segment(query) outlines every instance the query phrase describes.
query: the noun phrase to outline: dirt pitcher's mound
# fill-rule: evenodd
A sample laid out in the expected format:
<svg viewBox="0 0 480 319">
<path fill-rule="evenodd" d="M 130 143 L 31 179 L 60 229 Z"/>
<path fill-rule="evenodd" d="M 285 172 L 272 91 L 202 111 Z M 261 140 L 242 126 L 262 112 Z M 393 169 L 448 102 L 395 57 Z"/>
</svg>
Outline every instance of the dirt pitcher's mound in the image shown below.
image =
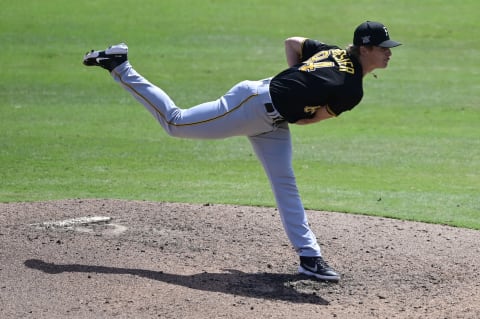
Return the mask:
<svg viewBox="0 0 480 319">
<path fill-rule="evenodd" d="M 297 274 L 297 257 L 290 247 L 275 209 L 219 205 L 198 205 L 112 200 L 69 200 L 52 202 L 0 204 L 0 314 L 4 318 L 278 318 L 480 318 L 480 232 L 449 227 L 346 214 L 309 211 L 309 220 L 322 245 L 324 257 L 343 276 L 339 284 L 320 282 Z"/>
</svg>

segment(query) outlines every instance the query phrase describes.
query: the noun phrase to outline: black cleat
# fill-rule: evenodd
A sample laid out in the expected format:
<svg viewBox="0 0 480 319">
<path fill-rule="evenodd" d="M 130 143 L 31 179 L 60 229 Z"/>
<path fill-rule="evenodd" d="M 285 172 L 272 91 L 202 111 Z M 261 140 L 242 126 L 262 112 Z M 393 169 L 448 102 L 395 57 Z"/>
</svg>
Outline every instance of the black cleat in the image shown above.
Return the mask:
<svg viewBox="0 0 480 319">
<path fill-rule="evenodd" d="M 96 51 L 92 50 L 86 53 L 83 59 L 83 64 L 87 66 L 99 66 L 111 72 L 114 68 L 123 63 L 127 61 L 128 47 L 125 43 L 121 43 L 116 45 L 111 46 L 103 51 Z"/>
<path fill-rule="evenodd" d="M 300 265 L 298 269 L 299 272 L 306 275 L 315 277 L 322 280 L 336 282 L 340 281 L 340 275 L 335 272 L 323 259 L 321 256 L 317 257 L 304 257 L 300 256 Z"/>
</svg>

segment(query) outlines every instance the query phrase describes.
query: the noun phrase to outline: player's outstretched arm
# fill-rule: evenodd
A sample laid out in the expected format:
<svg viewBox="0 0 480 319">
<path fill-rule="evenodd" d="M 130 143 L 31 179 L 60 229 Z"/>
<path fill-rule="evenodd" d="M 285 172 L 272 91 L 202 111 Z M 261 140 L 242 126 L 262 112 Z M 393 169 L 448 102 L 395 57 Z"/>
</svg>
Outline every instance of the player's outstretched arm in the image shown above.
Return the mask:
<svg viewBox="0 0 480 319">
<path fill-rule="evenodd" d="M 327 107 L 322 107 L 316 111 L 313 118 L 309 119 L 303 119 L 299 120 L 294 124 L 303 125 L 317 123 L 317 122 L 334 117 L 331 113 L 328 112 Z"/>
<path fill-rule="evenodd" d="M 285 43 L 285 50 L 287 62 L 288 66 L 291 67 L 301 62 L 302 62 L 302 48 L 303 44 L 306 39 L 307 38 L 301 37 L 291 37 L 287 39 L 286 39 L 284 45 Z"/>
</svg>

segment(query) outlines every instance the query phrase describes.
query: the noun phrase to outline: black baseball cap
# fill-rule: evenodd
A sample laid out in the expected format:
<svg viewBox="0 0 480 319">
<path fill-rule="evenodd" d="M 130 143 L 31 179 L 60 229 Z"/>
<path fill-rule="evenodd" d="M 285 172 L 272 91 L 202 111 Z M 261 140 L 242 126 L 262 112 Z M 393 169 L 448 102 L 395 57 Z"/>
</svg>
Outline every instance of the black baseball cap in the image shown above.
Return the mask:
<svg viewBox="0 0 480 319">
<path fill-rule="evenodd" d="M 378 46 L 382 47 L 389 48 L 395 47 L 401 45 L 401 43 L 391 40 L 387 28 L 382 23 L 370 21 L 366 21 L 358 26 L 355 30 L 353 40 L 353 44 L 357 46 L 364 45 L 369 45 Z"/>
</svg>

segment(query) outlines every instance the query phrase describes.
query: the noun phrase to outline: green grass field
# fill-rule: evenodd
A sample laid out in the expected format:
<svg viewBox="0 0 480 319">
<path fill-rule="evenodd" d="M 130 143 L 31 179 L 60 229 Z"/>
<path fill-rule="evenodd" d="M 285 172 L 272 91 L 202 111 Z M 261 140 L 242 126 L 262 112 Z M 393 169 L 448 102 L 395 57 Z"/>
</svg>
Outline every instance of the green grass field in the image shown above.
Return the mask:
<svg viewBox="0 0 480 319">
<path fill-rule="evenodd" d="M 346 1 L 338 2 L 312 1 L 300 5 L 292 1 L 176 0 L 68 2 L 59 0 L 39 1 L 18 0 L 3 3 L 0 13 L 0 58 L 2 62 L 0 82 L 0 202 L 31 201 L 71 198 L 118 198 L 175 202 L 218 203 L 274 206 L 267 180 L 246 139 L 238 138 L 216 141 L 179 140 L 168 137 L 143 107 L 115 84 L 104 70 L 83 67 L 81 60 L 85 51 L 124 41 L 130 46 L 130 60 L 140 72 L 163 88 L 182 106 L 187 107 L 216 98 L 241 79 L 259 79 L 276 74 L 285 67 L 283 41 L 287 36 L 300 35 L 343 46 L 351 42 L 353 29 L 364 20 L 378 20 L 389 26 L 391 37 L 405 44 L 394 49 L 389 69 L 377 71 L 378 79 L 369 76 L 364 80 L 365 98 L 358 107 L 338 118 L 311 126 L 292 126 L 298 183 L 306 208 L 384 216 L 480 229 L 480 126 L 478 14 L 479 1 Z"/>
</svg>

